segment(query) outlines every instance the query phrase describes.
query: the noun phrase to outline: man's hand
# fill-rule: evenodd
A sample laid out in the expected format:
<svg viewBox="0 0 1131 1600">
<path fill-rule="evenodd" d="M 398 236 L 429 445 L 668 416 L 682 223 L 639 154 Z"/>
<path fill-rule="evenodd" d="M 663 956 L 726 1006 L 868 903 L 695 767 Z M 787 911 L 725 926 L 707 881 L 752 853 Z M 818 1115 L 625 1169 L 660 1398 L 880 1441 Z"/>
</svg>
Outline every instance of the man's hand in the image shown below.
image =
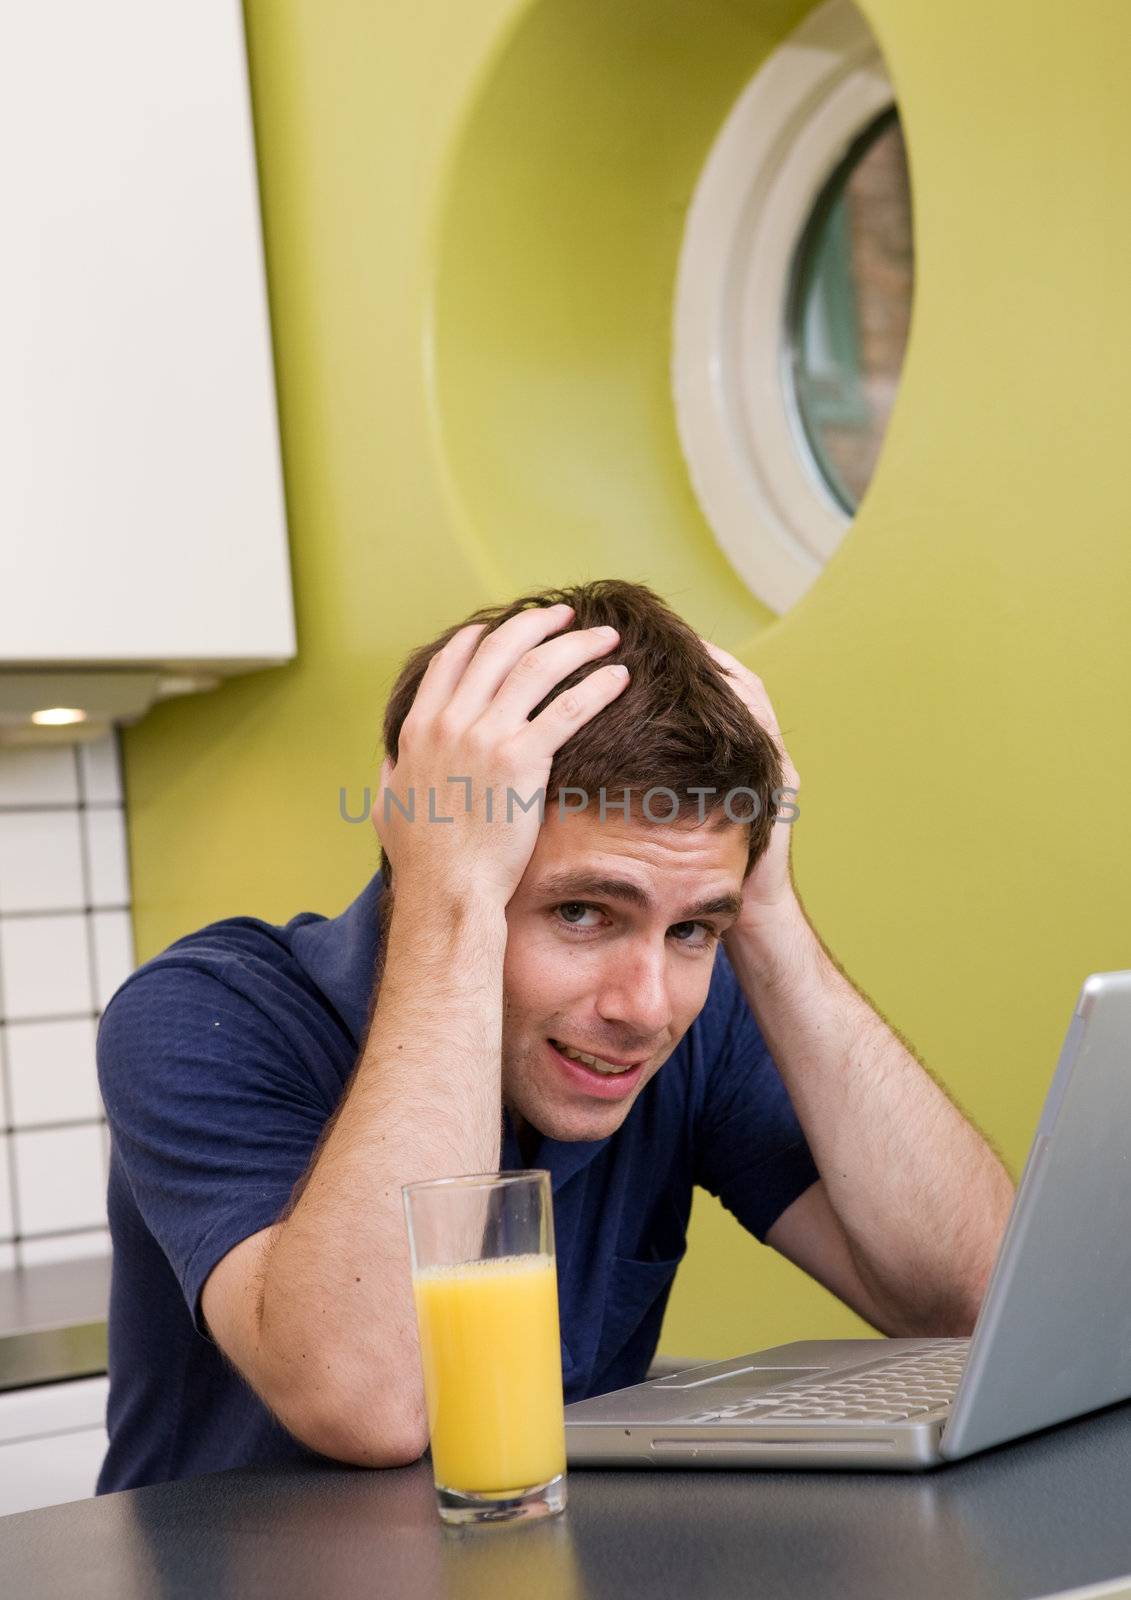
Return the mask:
<svg viewBox="0 0 1131 1600">
<path fill-rule="evenodd" d="M 541 791 L 543 803 L 554 754 L 567 739 L 620 693 L 628 681 L 627 668 L 611 665 L 596 669 L 529 721 L 529 713 L 562 679 L 620 642 L 615 628 L 599 627 L 546 638 L 569 623 L 574 611 L 567 605 L 521 611 L 482 639 L 483 623 L 465 626 L 431 659 L 399 736 L 397 763 L 385 759 L 371 819 L 394 871 L 394 881 L 465 888 L 502 908 L 510 901 L 533 853 L 541 820 L 539 804 L 527 805 Z M 397 806 L 408 808 L 411 791 L 416 818 L 411 822 Z"/>
<path fill-rule="evenodd" d="M 727 945 L 731 942 L 730 935 L 739 936 L 744 929 L 762 928 L 784 909 L 793 909 L 795 901 L 790 869 L 791 821 L 800 782 L 798 774 L 785 747 L 775 713 L 761 679 L 729 653 L 707 640 L 701 640 L 705 647 L 729 680 L 733 689 L 758 723 L 774 740 L 781 758 L 784 818 L 776 820 L 769 848 L 753 869 L 743 887 L 743 910 L 738 921 L 728 933 Z"/>
</svg>

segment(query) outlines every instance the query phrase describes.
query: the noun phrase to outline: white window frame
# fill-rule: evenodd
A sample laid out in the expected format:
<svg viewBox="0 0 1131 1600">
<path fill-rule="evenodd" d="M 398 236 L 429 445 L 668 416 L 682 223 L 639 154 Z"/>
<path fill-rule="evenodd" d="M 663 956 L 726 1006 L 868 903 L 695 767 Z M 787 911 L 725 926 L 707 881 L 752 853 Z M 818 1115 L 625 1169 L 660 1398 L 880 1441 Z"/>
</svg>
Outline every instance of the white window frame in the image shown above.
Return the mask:
<svg viewBox="0 0 1131 1600">
<path fill-rule="evenodd" d="M 735 103 L 709 154 L 691 204 L 680 257 L 674 311 L 672 377 L 678 430 L 697 500 L 723 551 L 753 593 L 779 615 L 794 605 L 815 582 L 852 522 L 822 479 L 797 413 L 789 366 L 788 304 L 795 254 L 818 197 L 855 140 L 896 98 L 874 34 L 851 0 L 825 0 L 770 56 Z"/>
</svg>

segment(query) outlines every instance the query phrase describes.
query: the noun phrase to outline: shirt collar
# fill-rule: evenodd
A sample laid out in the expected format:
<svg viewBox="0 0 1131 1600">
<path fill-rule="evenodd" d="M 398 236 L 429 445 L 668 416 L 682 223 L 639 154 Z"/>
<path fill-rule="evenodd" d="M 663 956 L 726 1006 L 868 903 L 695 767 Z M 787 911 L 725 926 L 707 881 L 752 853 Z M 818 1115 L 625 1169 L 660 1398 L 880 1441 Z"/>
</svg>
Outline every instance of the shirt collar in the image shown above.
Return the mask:
<svg viewBox="0 0 1131 1600">
<path fill-rule="evenodd" d="M 337 917 L 316 919 L 304 923 L 292 934 L 291 949 L 296 959 L 324 995 L 330 1000 L 359 1046 L 366 1027 L 378 952 L 378 913 L 384 885 L 378 872 L 352 903 Z"/>
<path fill-rule="evenodd" d="M 593 1141 L 559 1141 L 542 1134 L 532 1156 L 531 1169 L 548 1169 L 551 1175 L 551 1191 L 555 1194 L 578 1172 L 588 1165 L 608 1144 L 609 1138 Z M 503 1168 L 522 1169 L 522 1158 L 508 1109 L 504 1108 L 504 1137 L 502 1153 Z"/>
</svg>

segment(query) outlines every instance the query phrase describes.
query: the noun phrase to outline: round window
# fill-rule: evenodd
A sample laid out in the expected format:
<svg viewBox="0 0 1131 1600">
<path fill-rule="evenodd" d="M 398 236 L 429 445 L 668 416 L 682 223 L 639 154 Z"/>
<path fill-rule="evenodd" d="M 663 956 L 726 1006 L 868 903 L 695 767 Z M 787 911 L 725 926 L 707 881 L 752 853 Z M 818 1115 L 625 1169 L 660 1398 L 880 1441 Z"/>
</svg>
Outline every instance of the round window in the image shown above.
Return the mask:
<svg viewBox="0 0 1131 1600">
<path fill-rule="evenodd" d="M 900 373 L 910 318 L 913 266 L 908 171 L 892 85 L 872 29 L 850 0 L 824 0 L 766 61 L 734 105 L 712 147 L 691 201 L 679 264 L 673 334 L 673 386 L 678 429 L 692 485 L 705 518 L 736 571 L 771 609 L 783 613 L 805 594 L 841 542 L 877 464 Z"/>
</svg>

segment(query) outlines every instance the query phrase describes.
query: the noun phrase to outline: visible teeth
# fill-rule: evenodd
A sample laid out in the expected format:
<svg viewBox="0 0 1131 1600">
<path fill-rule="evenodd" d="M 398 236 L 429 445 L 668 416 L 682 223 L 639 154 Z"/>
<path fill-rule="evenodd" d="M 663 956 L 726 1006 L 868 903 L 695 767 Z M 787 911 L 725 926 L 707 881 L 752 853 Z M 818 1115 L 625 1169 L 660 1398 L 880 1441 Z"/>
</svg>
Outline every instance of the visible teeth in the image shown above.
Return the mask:
<svg viewBox="0 0 1131 1600">
<path fill-rule="evenodd" d="M 606 1075 L 617 1075 L 633 1069 L 629 1067 L 618 1067 L 598 1058 L 556 1042 L 556 1046 L 563 1055 L 583 1063 Z"/>
</svg>

